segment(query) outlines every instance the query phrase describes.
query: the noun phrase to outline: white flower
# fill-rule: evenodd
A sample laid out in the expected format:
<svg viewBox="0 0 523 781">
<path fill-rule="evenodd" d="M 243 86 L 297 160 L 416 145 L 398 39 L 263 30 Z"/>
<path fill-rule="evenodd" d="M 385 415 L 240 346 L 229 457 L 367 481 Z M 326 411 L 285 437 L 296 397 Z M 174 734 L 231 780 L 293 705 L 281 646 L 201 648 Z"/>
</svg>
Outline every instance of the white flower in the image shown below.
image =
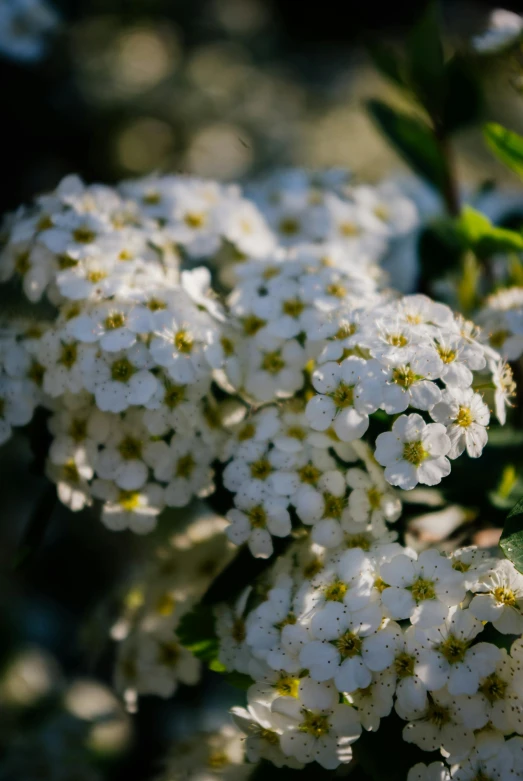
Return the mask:
<svg viewBox="0 0 523 781">
<path fill-rule="evenodd" d="M 420 648 L 424 649 L 422 655 L 423 662 L 429 670 L 442 673 L 446 676 L 446 683 L 449 693 L 453 695 L 471 695 L 478 691 L 480 679 L 493 673 L 501 656 L 500 650 L 494 644 L 482 642 L 473 644 L 473 640 L 483 629 L 481 622 L 474 618 L 470 611 L 451 606 L 447 619 L 439 627 L 416 632 Z"/>
<path fill-rule="evenodd" d="M 516 388 L 511 367 L 508 363 L 504 363 L 500 361 L 489 362 L 489 368 L 492 373 L 492 378 L 495 388 L 494 400 L 496 417 L 503 426 L 506 421 L 506 407 L 514 406 L 510 400 L 515 396 Z"/>
<path fill-rule="evenodd" d="M 380 394 L 379 385 L 371 373 L 371 367 L 363 360 L 352 356 L 338 364 L 333 362 L 321 365 L 313 374 L 312 382 L 318 394 L 309 401 L 306 408 L 306 415 L 312 427 L 319 431 L 324 431 L 332 425 L 335 432 L 342 441 L 348 442 L 362 437 L 367 430 L 369 423 L 368 415 L 376 410 L 380 403 Z"/>
<path fill-rule="evenodd" d="M 523 630 L 523 577 L 509 560 L 504 559 L 498 561 L 490 572 L 481 575 L 478 580 L 470 589 L 476 593 L 470 605 L 470 612 L 481 621 L 490 621 L 497 630 L 505 634 L 521 634 Z"/>
<path fill-rule="evenodd" d="M 377 437 L 375 456 L 378 462 L 385 467 L 385 477 L 389 483 L 410 491 L 420 482 L 430 486 L 439 484 L 442 478 L 450 474 L 450 464 L 446 456 L 450 449 L 451 443 L 444 426 L 438 423 L 426 424 L 418 413 L 407 416 L 402 415 L 394 423 L 391 432 L 382 433 Z"/>
<path fill-rule="evenodd" d="M 138 534 L 148 534 L 156 525 L 158 515 L 164 507 L 164 492 L 162 487 L 155 483 L 147 483 L 139 490 L 131 491 L 119 489 L 111 481 L 95 480 L 92 486 L 93 495 L 106 501 L 102 509 L 101 521 L 112 531 L 120 531 L 128 528 Z"/>
<path fill-rule="evenodd" d="M 311 635 L 316 639 L 305 645 L 300 654 L 300 660 L 314 680 L 323 681 L 333 678 L 337 689 L 341 692 L 351 692 L 361 688 L 365 688 L 371 683 L 372 673 L 382 671 L 392 663 L 394 656 L 394 640 L 400 628 L 392 623 L 379 630 L 381 619 L 381 612 L 378 606 L 374 604 L 355 612 L 350 612 L 340 603 L 331 602 L 312 617 L 311 624 Z"/>
<path fill-rule="evenodd" d="M 62 441 L 54 439 L 49 451 L 49 461 L 46 468 L 46 473 L 50 480 L 56 483 L 58 495 L 61 502 L 67 506 L 73 511 L 78 511 L 92 503 L 91 492 L 89 482 L 93 476 L 93 468 L 89 452 L 85 448 L 72 443 Z"/>
<path fill-rule="evenodd" d="M 219 642 L 219 651 L 218 658 L 228 671 L 234 670 L 239 672 L 248 674 L 250 669 L 251 653 L 246 642 L 246 626 L 244 616 L 246 604 L 250 593 L 250 588 L 246 588 L 242 593 L 232 609 L 227 604 L 219 604 L 214 609 L 216 621 L 216 632 Z"/>
<path fill-rule="evenodd" d="M 484 758 L 479 752 L 475 751 L 465 760 L 453 768 L 452 775 L 453 781 L 477 781 L 477 779 L 489 779 L 489 781 L 515 781 L 521 776 L 513 770 L 514 759 L 509 748 L 504 746 L 492 757 Z"/>
<path fill-rule="evenodd" d="M 449 607 L 457 605 L 466 597 L 462 574 L 453 569 L 451 563 L 435 550 L 428 550 L 421 553 L 417 560 L 403 554 L 396 556 L 389 562 L 383 563 L 381 568 L 382 578 L 388 586 L 382 593 L 382 601 L 391 617 L 397 619 L 408 619 L 422 630 L 441 625 L 447 617 Z"/>
<path fill-rule="evenodd" d="M 456 701 L 446 690 L 442 690 L 432 693 L 426 707 L 420 711 L 408 722 L 403 731 L 403 738 L 406 742 L 415 744 L 425 751 L 432 751 L 441 750 L 454 756 L 466 756 L 474 747 L 474 729 L 476 724 L 473 718 L 464 723 L 462 719 L 462 711 Z"/>
<path fill-rule="evenodd" d="M 200 677 L 201 663 L 185 648 L 178 642 L 170 621 L 151 631 L 143 632 L 138 644 L 139 650 L 135 661 L 137 680 L 137 688 L 140 694 L 153 694 L 165 698 L 172 697 L 178 686 L 178 681 L 192 686 L 197 683 Z"/>
<path fill-rule="evenodd" d="M 407 777 L 407 781 L 451 781 L 449 769 L 441 762 L 435 762 L 428 765 L 418 763 L 410 769 Z"/>
<path fill-rule="evenodd" d="M 347 695 L 348 701 L 356 707 L 364 729 L 371 731 L 378 731 L 380 720 L 390 714 L 393 704 L 395 685 L 395 674 L 390 668 L 373 674 L 373 679 L 367 687 L 359 689 Z"/>
<path fill-rule="evenodd" d="M 515 43 L 521 35 L 523 30 L 523 18 L 516 13 L 501 8 L 497 8 L 490 13 L 487 29 L 482 34 L 475 36 L 472 40 L 473 47 L 480 53 L 495 53 Z"/>
<path fill-rule="evenodd" d="M 272 555 L 273 549 L 271 535 L 281 537 L 289 536 L 291 529 L 291 523 L 289 514 L 287 510 L 287 504 L 284 500 L 268 495 L 262 490 L 252 490 L 238 493 L 235 498 L 236 509 L 230 510 L 227 514 L 227 519 L 230 523 L 226 530 L 226 534 L 231 541 L 238 545 L 248 542 L 249 548 L 254 556 L 261 558 L 266 558 Z"/>
<path fill-rule="evenodd" d="M 126 352 L 96 355 L 93 351 L 85 355 L 81 366 L 84 386 L 95 395 L 97 405 L 102 411 L 121 412 L 133 405 L 142 405 L 148 402 L 157 389 L 159 380 L 147 369 L 143 367 L 149 364 L 149 356 L 140 349 L 144 345 L 135 345 Z"/>
<path fill-rule="evenodd" d="M 380 406 L 389 414 L 393 414 L 405 411 L 409 406 L 417 409 L 428 410 L 441 399 L 441 392 L 438 386 L 432 381 L 439 376 L 441 368 L 441 362 L 436 353 L 413 348 L 411 352 L 399 359 L 387 361 L 383 367 L 383 373 L 377 375 L 377 381 L 382 383 L 382 402 Z"/>
<path fill-rule="evenodd" d="M 352 758 L 351 744 L 361 735 L 361 727 L 356 710 L 347 704 L 338 704 L 338 695 L 334 687 L 328 684 L 319 684 L 306 679 L 300 686 L 299 698 L 277 698 L 271 708 L 279 717 L 283 732 L 280 739 L 281 748 L 286 756 L 291 756 L 304 763 L 315 761 L 326 769 L 335 769 L 341 763 L 348 763 Z"/>
<path fill-rule="evenodd" d="M 352 518 L 357 522 L 376 524 L 384 520 L 391 523 L 397 520 L 400 516 L 402 507 L 399 499 L 392 491 L 388 489 L 385 482 L 379 482 L 361 469 L 349 469 L 346 474 L 347 483 L 352 490 L 349 496 L 349 508 Z"/>
<path fill-rule="evenodd" d="M 273 713 L 268 705 L 249 697 L 249 703 L 247 709 L 235 707 L 230 710 L 236 726 L 247 736 L 245 747 L 247 759 L 251 762 L 258 762 L 262 759 L 266 759 L 277 767 L 287 766 L 298 770 L 304 766 L 292 757 L 286 757 L 283 753 L 280 746 L 280 737 L 282 730 L 279 726 L 280 718 L 277 713 Z"/>
<path fill-rule="evenodd" d="M 437 403 L 430 411 L 431 417 L 437 422 L 446 426 L 446 431 L 452 445 L 447 455 L 452 459 L 459 457 L 466 448 L 469 456 L 476 458 L 480 456 L 488 438 L 486 427 L 489 422 L 490 416 L 488 408 L 479 393 L 474 393 L 473 389 L 449 388 L 443 393 L 441 402 Z"/>
</svg>

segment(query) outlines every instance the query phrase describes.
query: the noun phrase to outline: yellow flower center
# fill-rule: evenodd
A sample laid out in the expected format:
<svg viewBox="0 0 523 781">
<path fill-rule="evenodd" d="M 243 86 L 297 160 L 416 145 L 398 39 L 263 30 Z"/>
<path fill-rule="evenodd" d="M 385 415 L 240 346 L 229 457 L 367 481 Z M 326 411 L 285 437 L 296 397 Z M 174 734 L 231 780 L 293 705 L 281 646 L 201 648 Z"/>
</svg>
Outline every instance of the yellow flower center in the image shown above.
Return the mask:
<svg viewBox="0 0 523 781">
<path fill-rule="evenodd" d="M 69 369 L 76 363 L 78 355 L 77 346 L 74 342 L 71 344 L 63 344 L 61 349 L 60 356 L 57 362 Z"/>
<path fill-rule="evenodd" d="M 338 409 L 346 408 L 353 405 L 354 395 L 354 386 L 351 386 L 342 381 L 331 395 L 332 398 L 335 404 Z"/>
<path fill-rule="evenodd" d="M 369 537 L 364 534 L 356 534 L 352 535 L 347 535 L 345 539 L 345 544 L 346 548 L 351 549 L 360 548 L 364 551 L 369 551 L 371 543 Z"/>
<path fill-rule="evenodd" d="M 353 237 L 359 235 L 360 231 L 358 227 L 355 223 L 349 221 L 345 221 L 339 224 L 339 231 L 342 236 L 347 237 Z"/>
<path fill-rule="evenodd" d="M 389 345 L 396 347 L 404 347 L 408 344 L 408 340 L 403 334 L 399 333 L 400 334 L 388 334 L 386 340 Z"/>
<path fill-rule="evenodd" d="M 76 483 L 80 481 L 80 476 L 76 465 L 73 459 L 70 459 L 63 465 L 62 470 L 63 476 L 65 480 L 69 482 Z"/>
<path fill-rule="evenodd" d="M 173 409 L 177 407 L 185 398 L 185 387 L 179 385 L 171 384 L 166 387 L 164 398 L 164 402 L 169 409 Z"/>
<path fill-rule="evenodd" d="M 272 473 L 273 469 L 270 463 L 267 459 L 260 459 L 251 464 L 251 476 L 256 479 L 264 480 Z"/>
<path fill-rule="evenodd" d="M 291 317 L 295 318 L 299 316 L 303 311 L 305 306 L 303 302 L 298 299 L 292 299 L 283 302 L 282 309 L 283 313 Z"/>
<path fill-rule="evenodd" d="M 92 243 L 96 238 L 96 233 L 92 230 L 84 226 L 85 227 L 79 227 L 73 231 L 73 236 L 74 240 L 78 243 L 87 244 Z"/>
<path fill-rule="evenodd" d="M 119 492 L 118 503 L 124 511 L 128 512 L 132 512 L 136 510 L 140 505 L 140 496 L 139 492 L 135 491 L 129 491 L 123 490 Z"/>
<path fill-rule="evenodd" d="M 419 577 L 410 587 L 410 589 L 413 597 L 416 602 L 431 600 L 436 598 L 436 593 L 433 582 L 429 580 Z"/>
<path fill-rule="evenodd" d="M 437 351 L 441 359 L 445 364 L 449 364 L 455 361 L 457 355 L 455 351 L 451 348 L 443 345 L 437 345 Z"/>
<path fill-rule="evenodd" d="M 174 339 L 174 344 L 177 350 L 181 353 L 186 354 L 190 354 L 192 351 L 194 342 L 192 337 L 188 332 L 184 330 L 180 330 L 175 334 Z"/>
<path fill-rule="evenodd" d="M 234 344 L 231 340 L 226 337 L 221 337 L 220 341 L 222 348 L 226 357 L 231 357 L 234 353 Z"/>
<path fill-rule="evenodd" d="M 297 426 L 292 426 L 288 428 L 286 433 L 288 437 L 296 439 L 302 441 L 307 437 L 307 433 L 302 427 L 295 425 Z"/>
<path fill-rule="evenodd" d="M 178 460 L 176 468 L 176 476 L 182 478 L 189 478 L 193 472 L 196 466 L 193 456 L 189 453 Z"/>
<path fill-rule="evenodd" d="M 345 287 L 339 283 L 333 283 L 326 286 L 326 293 L 331 296 L 338 298 L 343 298 L 347 295 L 347 291 Z"/>
<path fill-rule="evenodd" d="M 417 441 L 413 442 L 404 443 L 403 452 L 403 459 L 417 467 L 428 457 L 429 453 L 425 450 L 421 441 Z"/>
<path fill-rule="evenodd" d="M 281 370 L 285 368 L 285 362 L 281 356 L 281 351 L 274 351 L 265 354 L 261 364 L 261 368 L 271 374 L 278 374 Z"/>
<path fill-rule="evenodd" d="M 253 528 L 265 528 L 267 519 L 267 515 L 265 510 L 261 504 L 250 509 L 247 513 L 248 518 L 250 523 Z"/>
<path fill-rule="evenodd" d="M 450 664 L 462 662 L 464 660 L 466 652 L 469 646 L 469 643 L 451 634 L 443 641 L 436 648 L 445 658 Z"/>
<path fill-rule="evenodd" d="M 206 215 L 203 213 L 192 212 L 188 212 L 184 217 L 184 221 L 187 226 L 192 229 L 198 229 L 204 227 L 206 223 Z"/>
<path fill-rule="evenodd" d="M 87 434 L 87 422 L 85 419 L 73 418 L 71 421 L 68 431 L 69 436 L 77 443 L 81 442 L 86 438 Z"/>
<path fill-rule="evenodd" d="M 329 733 L 329 724 L 327 715 L 320 713 L 316 713 L 302 709 L 303 716 L 303 720 L 298 727 L 301 732 L 305 732 L 312 735 L 317 738 Z"/>
<path fill-rule="evenodd" d="M 260 318 L 255 315 L 251 315 L 243 319 L 242 322 L 244 333 L 248 336 L 252 336 L 256 334 L 266 323 L 266 321 Z"/>
<path fill-rule="evenodd" d="M 344 497 L 337 497 L 329 493 L 323 493 L 324 503 L 324 516 L 327 517 L 339 519 L 341 517 L 345 503 Z"/>
<path fill-rule="evenodd" d="M 468 427 L 474 422 L 474 418 L 472 413 L 470 409 L 464 406 L 460 406 L 456 420 L 456 424 L 462 427 Z"/>
<path fill-rule="evenodd" d="M 348 589 L 347 585 L 343 582 L 338 580 L 326 587 L 324 592 L 325 600 L 328 601 L 342 602 L 346 594 Z"/>
<path fill-rule="evenodd" d="M 410 677 L 414 674 L 415 658 L 407 653 L 403 652 L 397 656 L 394 662 L 394 668 L 398 678 L 402 679 Z"/>
<path fill-rule="evenodd" d="M 41 387 L 43 383 L 44 373 L 45 375 L 45 369 L 42 365 L 35 361 L 33 361 L 29 370 L 28 375 L 29 379 L 33 381 L 37 386 Z"/>
<path fill-rule="evenodd" d="M 504 698 L 508 687 L 508 683 L 494 673 L 493 673 L 484 680 L 480 685 L 479 690 L 489 701 L 491 703 Z"/>
<path fill-rule="evenodd" d="M 256 429 L 255 425 L 251 423 L 246 423 L 238 433 L 237 437 L 240 442 L 249 440 L 253 438 L 256 433 Z"/>
<path fill-rule="evenodd" d="M 133 460 L 141 458 L 142 452 L 142 442 L 136 438 L 131 436 L 126 436 L 120 443 L 117 449 L 124 460 Z"/>
<path fill-rule="evenodd" d="M 147 306 L 150 311 L 155 311 L 166 310 L 167 306 L 166 302 L 154 297 L 147 302 Z"/>
<path fill-rule="evenodd" d="M 289 676 L 284 676 L 278 680 L 274 687 L 279 694 L 283 696 L 297 697 L 299 688 L 300 680 L 296 678 Z"/>
<path fill-rule="evenodd" d="M 347 630 L 335 643 L 335 645 L 339 651 L 342 657 L 349 658 L 360 654 L 362 644 L 362 640 L 355 634 Z"/>
<path fill-rule="evenodd" d="M 245 622 L 240 618 L 236 618 L 233 623 L 231 630 L 231 636 L 234 641 L 239 644 L 243 642 L 246 637 L 246 633 Z"/>
<path fill-rule="evenodd" d="M 96 284 L 101 281 L 107 277 L 107 272 L 100 269 L 98 270 L 91 270 L 86 276 L 87 281 L 93 284 Z"/>
<path fill-rule="evenodd" d="M 321 470 L 311 464 L 306 464 L 298 470 L 298 475 L 302 483 L 314 485 L 320 478 L 322 474 Z"/>
<path fill-rule="evenodd" d="M 115 312 L 108 316 L 104 321 L 104 325 L 107 330 L 114 330 L 120 328 L 124 326 L 126 320 L 124 314 Z"/>
<path fill-rule="evenodd" d="M 278 227 L 280 233 L 287 236 L 291 236 L 295 235 L 299 232 L 301 227 L 300 223 L 297 219 L 290 217 L 286 217 L 281 220 Z"/>
<path fill-rule="evenodd" d="M 392 371 L 392 381 L 396 384 L 406 389 L 410 388 L 414 384 L 418 378 L 409 366 L 404 367 L 396 368 Z"/>
<path fill-rule="evenodd" d="M 452 568 L 457 571 L 463 573 L 467 572 L 470 568 L 470 564 L 466 564 L 465 562 L 458 560 L 454 560 L 452 564 Z"/>
<path fill-rule="evenodd" d="M 339 340 L 343 340 L 355 334 L 357 330 L 357 325 L 350 323 L 343 323 L 339 328 L 334 337 L 335 339 Z"/>
<path fill-rule="evenodd" d="M 427 720 L 434 724 L 437 728 L 441 729 L 443 726 L 451 721 L 450 713 L 446 708 L 433 701 L 431 701 L 429 705 L 427 716 Z"/>
<path fill-rule="evenodd" d="M 377 510 L 380 508 L 383 495 L 377 488 L 373 486 L 366 492 L 370 507 L 373 510 Z"/>
<path fill-rule="evenodd" d="M 121 383 L 127 382 L 136 371 L 135 367 L 132 365 L 128 359 L 124 358 L 113 362 L 111 369 L 111 376 L 113 380 Z"/>
<path fill-rule="evenodd" d="M 497 602 L 504 605 L 508 606 L 513 607 L 517 606 L 517 600 L 516 595 L 513 590 L 507 587 L 501 586 L 496 588 L 494 592 L 494 596 Z"/>
</svg>

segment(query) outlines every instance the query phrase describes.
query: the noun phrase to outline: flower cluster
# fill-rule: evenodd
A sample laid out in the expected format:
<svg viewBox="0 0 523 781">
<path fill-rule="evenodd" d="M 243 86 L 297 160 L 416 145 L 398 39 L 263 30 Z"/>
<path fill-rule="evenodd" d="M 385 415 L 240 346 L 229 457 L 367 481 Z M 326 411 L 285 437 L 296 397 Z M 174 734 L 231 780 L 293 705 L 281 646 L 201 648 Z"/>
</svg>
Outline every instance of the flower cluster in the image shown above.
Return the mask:
<svg viewBox="0 0 523 781">
<path fill-rule="evenodd" d="M 178 533 L 156 546 L 147 567 L 130 583 L 124 596 L 122 613 L 112 628 L 111 636 L 119 644 L 115 669 L 115 688 L 123 697 L 129 710 L 136 711 L 138 696 L 147 694 L 168 698 L 176 691 L 179 682 L 195 685 L 200 677 L 200 662 L 179 641 L 176 633 L 180 620 L 198 601 L 211 583 L 232 557 L 232 548 L 223 534 L 224 520 L 212 514 L 201 502 L 189 519 L 185 531 Z"/>
<path fill-rule="evenodd" d="M 229 669 L 248 674 L 254 681 L 248 692 L 248 710 L 233 708 L 233 718 L 247 736 L 247 755 L 253 762 L 264 757 L 277 765 L 316 762 L 329 769 L 351 760 L 351 746 L 364 729 L 374 731 L 393 708 L 404 722 L 403 739 L 426 751 L 440 750 L 447 763 L 460 769 L 457 778 L 469 779 L 468 767 L 487 768 L 503 755 L 508 774 L 499 778 L 522 778 L 521 749 L 523 730 L 523 689 L 521 683 L 523 640 L 517 639 L 505 650 L 501 641 L 523 633 L 523 578 L 507 560 L 494 559 L 475 548 L 463 549 L 448 557 L 430 549 L 418 555 L 396 543 L 375 542 L 366 549 L 341 547 L 327 551 L 307 541 L 296 543 L 275 565 L 266 583 L 243 594 L 234 610 L 221 605 L 216 609 L 221 662 Z"/>
</svg>

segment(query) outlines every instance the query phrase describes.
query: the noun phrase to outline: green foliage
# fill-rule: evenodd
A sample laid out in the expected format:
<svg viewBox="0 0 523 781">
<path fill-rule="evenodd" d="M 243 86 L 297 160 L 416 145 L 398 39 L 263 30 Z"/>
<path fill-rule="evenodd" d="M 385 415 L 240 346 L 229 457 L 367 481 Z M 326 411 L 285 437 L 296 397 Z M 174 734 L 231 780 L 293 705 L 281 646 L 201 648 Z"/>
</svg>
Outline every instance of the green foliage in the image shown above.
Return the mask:
<svg viewBox="0 0 523 781">
<path fill-rule="evenodd" d="M 457 235 L 462 243 L 464 249 L 470 249 L 478 256 L 484 258 L 498 253 L 523 250 L 523 235 L 516 231 L 494 226 L 486 216 L 469 206 L 465 206 L 456 224 Z"/>
<path fill-rule="evenodd" d="M 442 113 L 445 91 L 445 65 L 440 30 L 439 8 L 436 0 L 431 0 L 422 16 L 409 33 L 406 44 L 406 52 L 409 75 L 409 83 L 415 95 L 430 115 L 438 115 Z"/>
<path fill-rule="evenodd" d="M 514 565 L 518 571 L 523 572 L 523 499 L 520 499 L 508 515 L 506 519 L 499 545 L 504 554 Z"/>
<path fill-rule="evenodd" d="M 496 123 L 490 123 L 484 126 L 484 136 L 487 144 L 496 157 L 519 176 L 523 178 L 523 137 L 515 132 L 511 131 Z"/>
<path fill-rule="evenodd" d="M 480 116 L 483 104 L 483 93 L 472 63 L 465 57 L 460 54 L 456 54 L 445 64 L 445 86 L 441 117 L 441 123 L 446 132 L 450 134 L 477 121 Z"/>
<path fill-rule="evenodd" d="M 199 659 L 216 671 L 221 671 L 217 662 L 218 650 L 218 641 L 215 628 L 215 619 L 213 610 L 210 606 L 200 604 L 181 618 L 177 631 L 180 643 L 190 651 Z"/>
<path fill-rule="evenodd" d="M 403 159 L 421 176 L 435 186 L 438 190 L 442 189 L 444 181 L 445 161 L 428 125 L 416 117 L 399 111 L 378 100 L 373 99 L 367 102 L 367 108 L 375 123 L 392 144 Z"/>
</svg>

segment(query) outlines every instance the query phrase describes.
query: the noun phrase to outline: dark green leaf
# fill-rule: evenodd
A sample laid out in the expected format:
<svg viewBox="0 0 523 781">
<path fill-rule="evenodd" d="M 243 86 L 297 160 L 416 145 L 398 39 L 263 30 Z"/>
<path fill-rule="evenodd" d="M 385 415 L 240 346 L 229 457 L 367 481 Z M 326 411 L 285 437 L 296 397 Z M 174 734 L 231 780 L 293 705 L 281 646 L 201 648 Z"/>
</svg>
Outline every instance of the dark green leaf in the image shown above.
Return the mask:
<svg viewBox="0 0 523 781">
<path fill-rule="evenodd" d="M 496 123 L 490 123 L 484 126 L 484 136 L 487 143 L 490 148 L 500 161 L 507 166 L 517 174 L 523 178 L 523 137 L 515 132 L 511 131 Z"/>
<path fill-rule="evenodd" d="M 445 90 L 445 67 L 440 28 L 440 17 L 438 4 L 435 0 L 431 0 L 427 5 L 425 12 L 409 33 L 406 46 L 410 75 L 410 84 L 416 95 L 431 116 L 440 115 L 443 105 Z"/>
<path fill-rule="evenodd" d="M 457 234 L 465 248 L 471 250 L 480 257 L 488 257 L 497 253 L 523 250 L 523 235 L 518 232 L 494 226 L 486 216 L 469 206 L 465 206 L 456 224 Z"/>
<path fill-rule="evenodd" d="M 483 98 L 481 87 L 471 63 L 460 55 L 455 55 L 445 66 L 445 92 L 442 113 L 442 123 L 446 133 L 450 133 L 477 121 L 481 113 Z"/>
<path fill-rule="evenodd" d="M 241 689 L 245 691 L 255 682 L 249 675 L 243 674 L 235 671 L 228 673 L 223 677 L 226 681 L 235 687 Z"/>
<path fill-rule="evenodd" d="M 217 666 L 221 663 L 217 662 L 218 648 L 218 642 L 215 629 L 215 620 L 213 609 L 209 606 L 200 604 L 181 618 L 177 631 L 177 635 L 181 644 L 194 654 L 198 658 L 207 664 L 216 671 L 220 671 Z"/>
<path fill-rule="evenodd" d="M 506 519 L 499 545 L 504 554 L 514 565 L 518 571 L 523 572 L 523 497 L 513 508 Z"/>
<path fill-rule="evenodd" d="M 405 64 L 403 60 L 394 50 L 391 46 L 383 44 L 379 42 L 371 42 L 367 48 L 368 52 L 379 72 L 399 87 L 407 87 L 408 85 L 405 70 Z"/>
<path fill-rule="evenodd" d="M 369 100 L 367 104 L 367 108 L 373 120 L 403 158 L 417 173 L 441 190 L 444 180 L 445 162 L 429 127 L 417 118 L 400 112 L 379 100 Z"/>
</svg>

